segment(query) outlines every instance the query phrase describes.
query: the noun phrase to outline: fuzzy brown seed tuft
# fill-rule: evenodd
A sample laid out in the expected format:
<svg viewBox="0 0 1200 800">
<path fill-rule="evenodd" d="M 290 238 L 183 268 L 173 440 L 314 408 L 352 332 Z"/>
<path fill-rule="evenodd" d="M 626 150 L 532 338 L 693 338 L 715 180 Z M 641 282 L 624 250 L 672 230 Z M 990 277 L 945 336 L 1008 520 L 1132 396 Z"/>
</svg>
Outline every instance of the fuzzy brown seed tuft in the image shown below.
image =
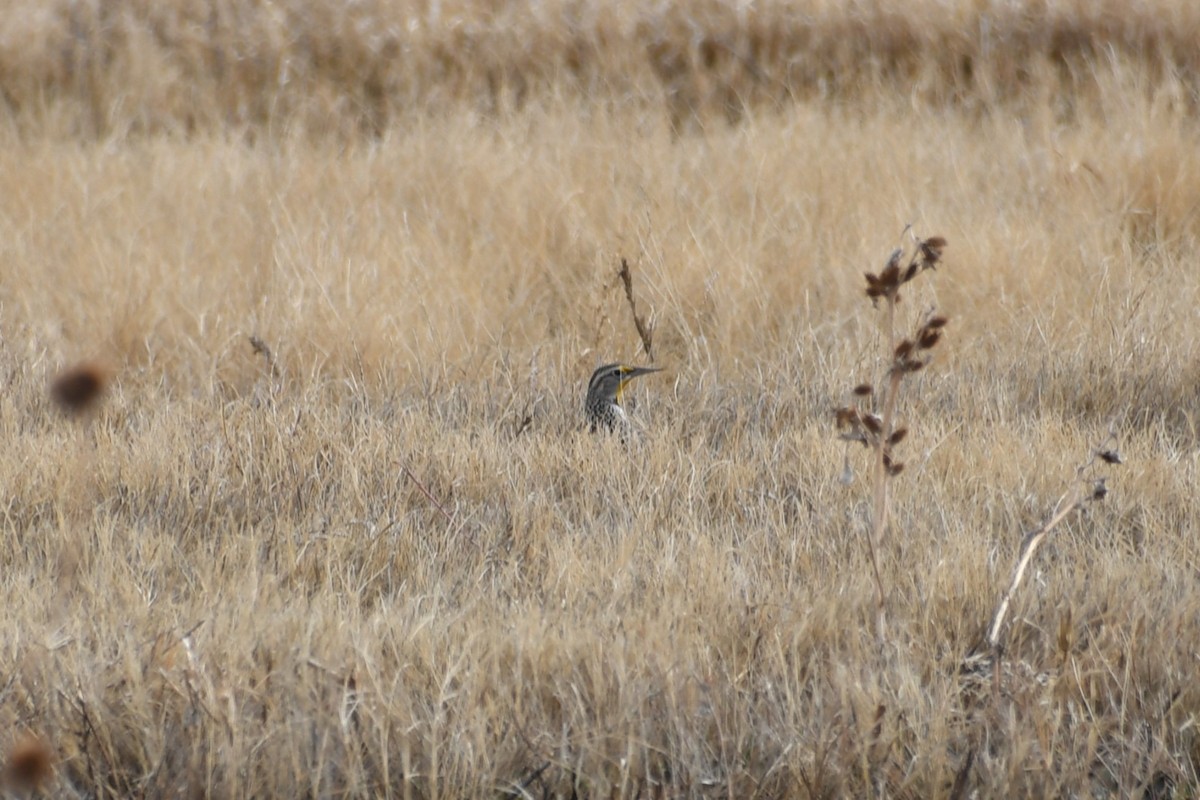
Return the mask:
<svg viewBox="0 0 1200 800">
<path fill-rule="evenodd" d="M 864 273 L 867 283 L 866 295 L 871 299 L 873 304 L 877 304 L 878 299 L 886 294 L 885 288 L 881 282 L 879 276 L 869 272 Z"/>
<path fill-rule="evenodd" d="M 32 735 L 27 735 L 15 743 L 9 752 L 5 772 L 5 776 L 10 784 L 21 791 L 36 790 L 43 786 L 50 778 L 53 771 L 54 756 L 49 746 L 41 739 Z"/>
<path fill-rule="evenodd" d="M 76 414 L 83 412 L 93 405 L 104 392 L 107 376 L 104 370 L 94 364 L 81 364 L 61 372 L 52 382 L 50 389 L 52 399 L 66 412 Z"/>
<path fill-rule="evenodd" d="M 925 240 L 920 243 L 919 248 L 921 253 L 923 265 L 928 268 L 934 268 L 937 262 L 941 259 L 942 253 L 947 245 L 946 239 L 936 236 Z"/>
<path fill-rule="evenodd" d="M 861 383 L 853 389 L 853 394 L 857 396 L 870 396 L 874 390 L 870 383 Z"/>
</svg>

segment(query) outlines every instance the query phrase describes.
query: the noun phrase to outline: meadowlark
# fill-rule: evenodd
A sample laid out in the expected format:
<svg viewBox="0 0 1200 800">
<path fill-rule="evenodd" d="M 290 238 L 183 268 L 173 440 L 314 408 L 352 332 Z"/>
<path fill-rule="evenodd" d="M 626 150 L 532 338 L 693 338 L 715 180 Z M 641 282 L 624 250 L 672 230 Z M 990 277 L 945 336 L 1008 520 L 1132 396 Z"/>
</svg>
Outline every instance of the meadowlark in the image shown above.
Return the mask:
<svg viewBox="0 0 1200 800">
<path fill-rule="evenodd" d="M 607 431 L 616 431 L 624 435 L 628 428 L 629 423 L 621 403 L 625 388 L 635 377 L 660 371 L 660 368 L 634 367 L 621 364 L 608 364 L 597 369 L 590 378 L 585 404 L 585 409 L 590 428 L 593 433 L 600 429 Z"/>
</svg>

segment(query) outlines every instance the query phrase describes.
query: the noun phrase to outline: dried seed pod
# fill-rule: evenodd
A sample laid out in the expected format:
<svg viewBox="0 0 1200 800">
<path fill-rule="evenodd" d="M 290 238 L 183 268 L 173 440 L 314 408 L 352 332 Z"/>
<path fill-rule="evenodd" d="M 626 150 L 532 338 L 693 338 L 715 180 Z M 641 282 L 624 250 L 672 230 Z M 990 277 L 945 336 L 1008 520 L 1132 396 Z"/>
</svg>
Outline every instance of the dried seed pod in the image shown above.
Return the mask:
<svg viewBox="0 0 1200 800">
<path fill-rule="evenodd" d="M 857 385 L 853 390 L 853 394 L 857 396 L 868 396 L 873 394 L 873 388 L 870 384 L 865 383 Z"/>
<path fill-rule="evenodd" d="M 862 424 L 872 433 L 878 435 L 882 430 L 882 423 L 879 417 L 872 414 L 861 418 Z"/>
<path fill-rule="evenodd" d="M 894 349 L 894 358 L 899 361 L 905 359 L 912 351 L 915 346 L 913 340 L 905 339 Z"/>
<path fill-rule="evenodd" d="M 942 328 L 947 324 L 948 320 L 946 316 L 937 315 L 929 319 L 925 324 L 925 329 L 936 330 Z"/>
<path fill-rule="evenodd" d="M 939 340 L 941 335 L 940 331 L 936 330 L 930 330 L 926 329 L 920 334 L 917 342 L 920 349 L 927 350 L 935 346 Z"/>
<path fill-rule="evenodd" d="M 1105 483 L 1105 479 L 1101 478 L 1094 482 L 1092 489 L 1091 500 L 1096 501 L 1103 500 L 1108 492 Z"/>
<path fill-rule="evenodd" d="M 929 268 L 934 268 L 937 262 L 941 259 L 942 253 L 947 244 L 944 238 L 935 236 L 925 240 L 920 243 L 919 247 L 924 265 Z"/>
<path fill-rule="evenodd" d="M 889 446 L 895 445 L 901 442 L 907 436 L 908 430 L 907 428 L 899 428 L 893 432 L 888 441 Z"/>
<path fill-rule="evenodd" d="M 1096 455 L 1108 464 L 1122 464 L 1123 462 L 1119 453 L 1114 449 L 1102 450 Z"/>
</svg>

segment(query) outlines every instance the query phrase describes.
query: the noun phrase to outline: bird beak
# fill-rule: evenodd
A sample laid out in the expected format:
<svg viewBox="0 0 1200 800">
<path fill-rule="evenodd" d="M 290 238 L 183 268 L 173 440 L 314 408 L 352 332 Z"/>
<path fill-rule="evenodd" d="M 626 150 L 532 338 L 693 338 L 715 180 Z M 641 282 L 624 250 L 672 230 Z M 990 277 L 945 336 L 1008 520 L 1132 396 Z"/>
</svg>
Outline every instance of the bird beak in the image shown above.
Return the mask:
<svg viewBox="0 0 1200 800">
<path fill-rule="evenodd" d="M 624 389 L 633 379 L 642 375 L 663 371 L 662 368 L 640 367 L 623 367 L 623 372 L 617 393 L 617 403 L 621 404 Z"/>
<path fill-rule="evenodd" d="M 624 377 L 621 379 L 623 384 L 636 377 L 646 374 L 662 371 L 662 368 L 640 367 L 627 367 L 624 371 Z"/>
</svg>

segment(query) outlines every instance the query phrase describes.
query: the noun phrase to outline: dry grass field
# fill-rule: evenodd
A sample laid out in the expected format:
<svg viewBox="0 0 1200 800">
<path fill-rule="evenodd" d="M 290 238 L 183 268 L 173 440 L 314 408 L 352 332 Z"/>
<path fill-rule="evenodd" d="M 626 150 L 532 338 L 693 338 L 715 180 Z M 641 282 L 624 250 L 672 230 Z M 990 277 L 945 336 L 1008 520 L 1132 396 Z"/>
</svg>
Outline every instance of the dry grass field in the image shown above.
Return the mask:
<svg viewBox="0 0 1200 800">
<path fill-rule="evenodd" d="M 1200 10 L 1188 0 L 1126 3 L 782 0 L 761 4 L 556 0 L 539 3 L 21 1 L 0 19 L 0 738 L 2 792 L 59 797 L 1195 797 L 1200 795 L 1200 56 Z M 907 429 L 878 556 L 887 622 L 876 635 L 871 452 L 839 439 L 833 414 L 863 380 L 883 386 L 888 336 L 864 289 L 898 246 L 913 251 L 913 235 L 948 239 L 942 263 L 907 286 L 895 320 L 903 334 L 938 312 L 950 318 L 930 365 L 905 379 L 896 410 Z M 1045 521 L 1110 431 L 1125 463 L 1102 469 L 1109 495 L 1067 516 L 1036 554 L 1008 612 L 999 660 L 970 671 L 1026 533 Z M 614 359 L 665 368 L 634 383 L 630 443 L 586 432 L 581 401 L 592 369 Z M 49 389 L 59 374 L 81 363 L 107 378 L 98 403 L 71 414 Z M 623 258 L 651 347 L 648 355 L 619 275 Z"/>
</svg>

